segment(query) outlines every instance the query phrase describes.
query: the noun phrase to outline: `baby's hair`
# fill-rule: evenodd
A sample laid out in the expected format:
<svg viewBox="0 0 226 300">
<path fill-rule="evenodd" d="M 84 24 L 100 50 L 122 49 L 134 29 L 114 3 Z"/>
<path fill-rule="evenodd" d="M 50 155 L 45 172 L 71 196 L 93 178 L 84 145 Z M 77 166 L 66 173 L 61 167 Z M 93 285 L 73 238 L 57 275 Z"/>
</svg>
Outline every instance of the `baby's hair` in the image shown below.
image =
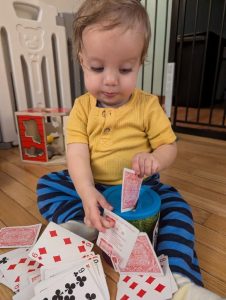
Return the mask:
<svg viewBox="0 0 226 300">
<path fill-rule="evenodd" d="M 99 24 L 103 25 L 103 30 L 109 30 L 117 26 L 125 26 L 126 29 L 133 28 L 136 24 L 140 24 L 143 26 L 144 34 L 144 43 L 143 50 L 141 56 L 141 64 L 145 61 L 148 49 L 151 33 L 150 23 L 148 15 L 145 9 L 139 0 L 86 0 L 80 7 L 75 16 L 73 25 L 74 31 L 74 47 L 76 55 L 79 59 L 79 54 L 82 48 L 82 35 L 85 28 L 90 25 Z"/>
</svg>

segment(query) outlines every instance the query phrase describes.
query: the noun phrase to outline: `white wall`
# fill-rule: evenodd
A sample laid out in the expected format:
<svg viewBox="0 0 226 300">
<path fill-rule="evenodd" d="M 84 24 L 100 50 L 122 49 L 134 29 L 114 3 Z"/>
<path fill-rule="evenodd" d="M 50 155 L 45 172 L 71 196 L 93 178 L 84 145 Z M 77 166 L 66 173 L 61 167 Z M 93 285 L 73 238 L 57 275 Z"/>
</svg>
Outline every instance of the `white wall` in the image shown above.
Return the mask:
<svg viewBox="0 0 226 300">
<path fill-rule="evenodd" d="M 54 6 L 57 7 L 58 11 L 61 12 L 65 12 L 69 13 L 71 12 L 75 12 L 83 1 L 84 0 L 42 0 L 42 1 Z"/>
</svg>

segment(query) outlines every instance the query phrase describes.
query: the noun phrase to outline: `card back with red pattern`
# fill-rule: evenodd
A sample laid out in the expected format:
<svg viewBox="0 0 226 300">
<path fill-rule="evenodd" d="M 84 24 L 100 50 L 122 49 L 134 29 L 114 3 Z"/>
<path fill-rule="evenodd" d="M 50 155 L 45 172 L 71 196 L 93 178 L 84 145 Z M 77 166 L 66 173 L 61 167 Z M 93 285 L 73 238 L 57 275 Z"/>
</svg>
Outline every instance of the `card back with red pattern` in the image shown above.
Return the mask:
<svg viewBox="0 0 226 300">
<path fill-rule="evenodd" d="M 124 168 L 123 175 L 122 193 L 121 196 L 121 212 L 124 212 L 132 210 L 136 207 L 137 201 L 139 197 L 140 190 L 142 181 L 142 178 L 139 178 L 135 173 L 135 171 L 130 169 Z"/>
</svg>

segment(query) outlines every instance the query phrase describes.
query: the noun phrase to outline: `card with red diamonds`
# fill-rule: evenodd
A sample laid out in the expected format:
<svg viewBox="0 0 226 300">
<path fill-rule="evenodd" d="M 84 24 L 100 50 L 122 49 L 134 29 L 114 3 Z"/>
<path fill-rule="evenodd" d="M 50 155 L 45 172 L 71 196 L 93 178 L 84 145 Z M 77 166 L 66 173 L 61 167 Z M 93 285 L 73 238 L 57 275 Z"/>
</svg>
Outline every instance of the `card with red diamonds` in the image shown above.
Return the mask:
<svg viewBox="0 0 226 300">
<path fill-rule="evenodd" d="M 164 270 L 164 276 L 156 277 L 150 274 L 141 275 L 141 276 L 136 275 L 124 274 L 120 274 L 120 277 L 117 288 L 118 287 L 116 300 L 135 300 L 133 299 L 148 300 L 153 299 L 158 300 L 162 300 L 171 299 L 173 294 L 177 289 L 174 283 L 172 286 L 171 276 L 172 276 L 170 271 L 168 263 L 168 259 L 161 259 L 161 264 Z"/>
<path fill-rule="evenodd" d="M 77 258 L 83 256 L 91 251 L 93 247 L 93 243 L 71 232 L 57 224 L 50 222 L 46 228 L 37 242 L 31 250 L 29 254 L 31 258 L 41 263 L 45 266 L 50 266 L 56 264 L 60 262 L 67 262 Z"/>
<path fill-rule="evenodd" d="M 0 256 L 0 268 L 5 280 L 7 284 L 13 291 L 17 291 L 19 288 L 21 274 L 26 275 L 33 271 L 34 271 L 38 269 L 42 266 L 42 264 L 37 262 L 36 261 L 31 259 L 28 255 L 30 249 L 26 248 L 22 249 L 17 249 L 6 253 Z"/>
</svg>

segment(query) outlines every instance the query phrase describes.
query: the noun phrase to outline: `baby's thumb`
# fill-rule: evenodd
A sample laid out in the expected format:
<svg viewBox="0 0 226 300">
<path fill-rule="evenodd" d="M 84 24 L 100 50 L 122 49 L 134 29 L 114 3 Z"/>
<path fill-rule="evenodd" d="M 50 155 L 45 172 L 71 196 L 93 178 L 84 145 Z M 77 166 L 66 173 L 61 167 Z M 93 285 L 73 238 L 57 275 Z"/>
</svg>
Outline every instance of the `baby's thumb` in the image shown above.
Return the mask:
<svg viewBox="0 0 226 300">
<path fill-rule="evenodd" d="M 101 197 L 98 202 L 99 202 L 100 206 L 103 208 L 105 208 L 109 210 L 112 210 L 113 208 L 106 200 L 104 197 Z"/>
</svg>

